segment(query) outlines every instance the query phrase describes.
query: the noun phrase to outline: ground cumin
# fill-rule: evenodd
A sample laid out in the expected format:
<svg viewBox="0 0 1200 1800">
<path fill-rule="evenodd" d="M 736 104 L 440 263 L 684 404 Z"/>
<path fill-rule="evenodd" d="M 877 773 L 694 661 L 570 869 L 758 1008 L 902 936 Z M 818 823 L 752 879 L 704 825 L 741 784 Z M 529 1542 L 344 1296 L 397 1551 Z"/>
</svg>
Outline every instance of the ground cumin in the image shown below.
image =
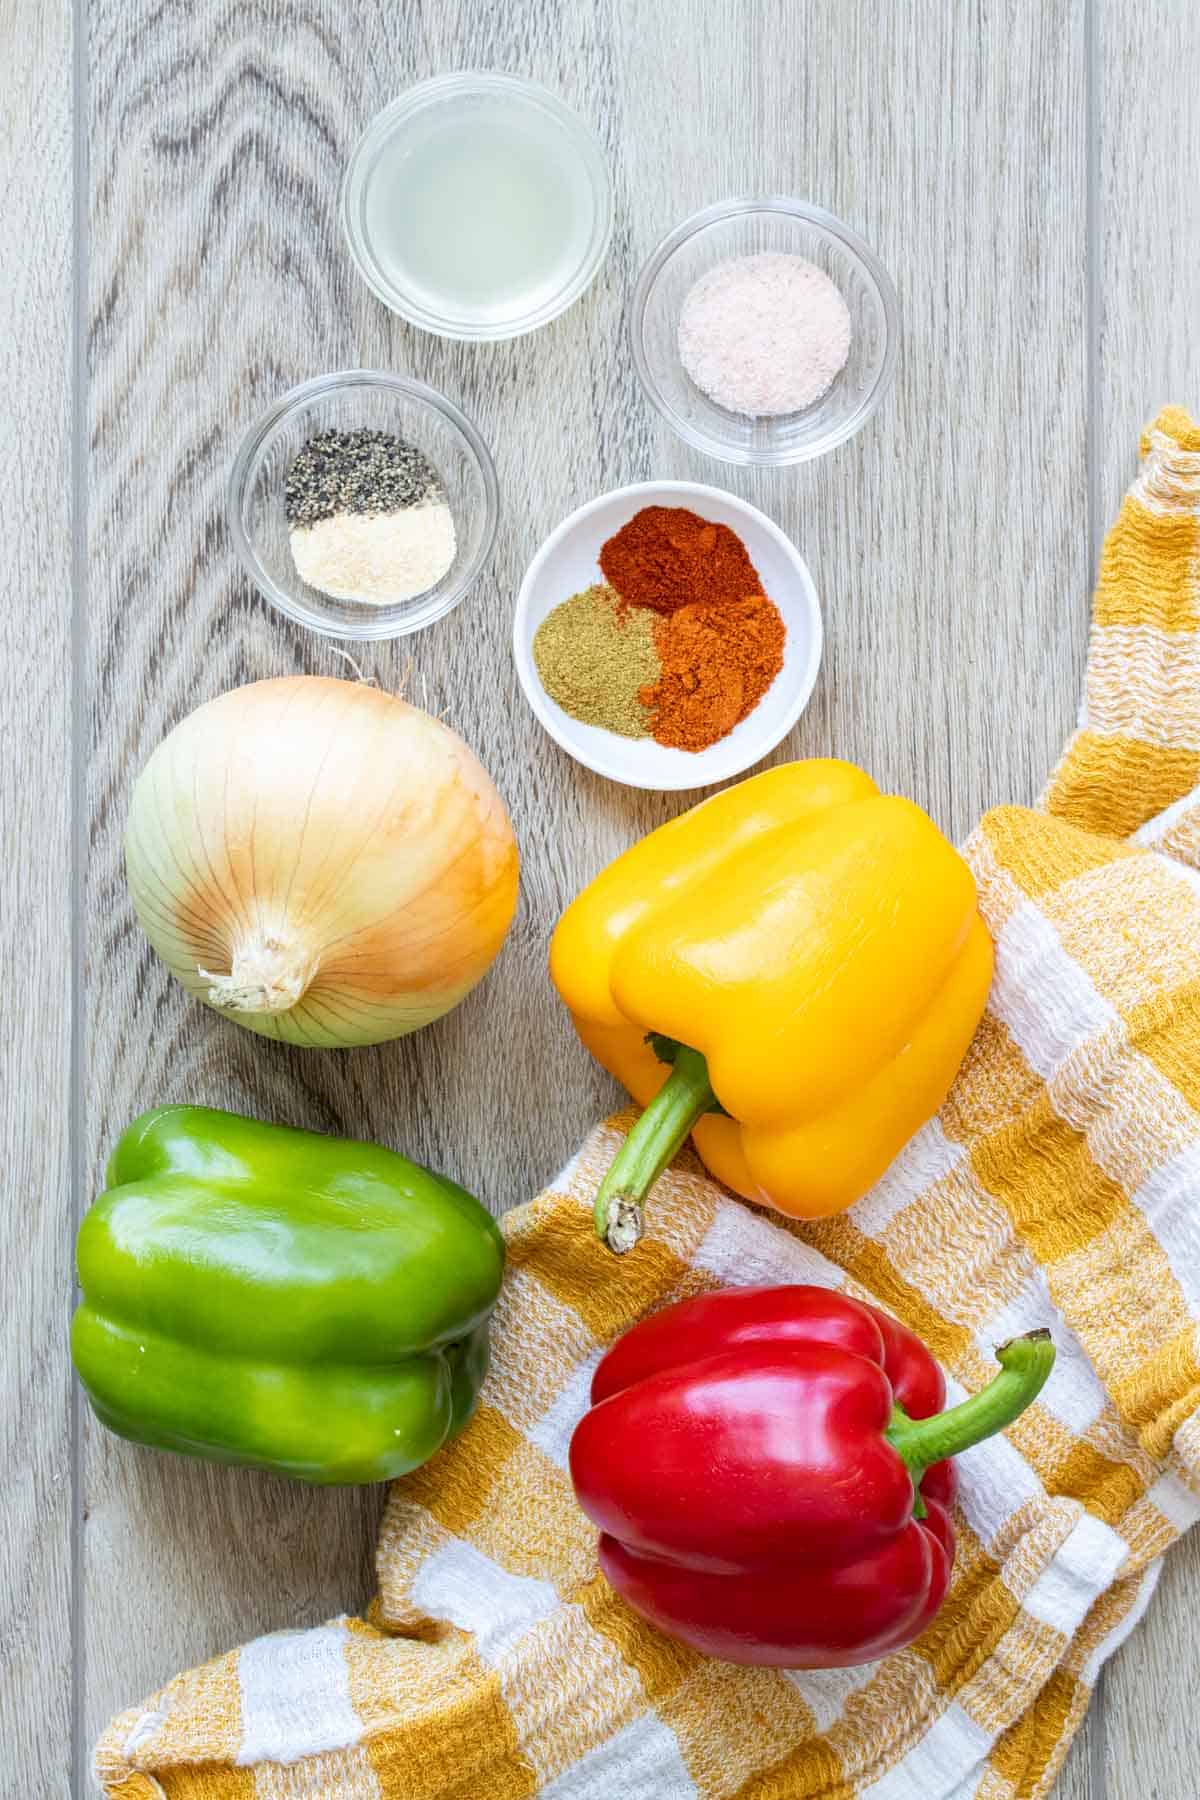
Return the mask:
<svg viewBox="0 0 1200 1800">
<path fill-rule="evenodd" d="M 574 718 L 633 739 L 651 734 L 652 715 L 639 698 L 639 689 L 657 678 L 660 666 L 653 639 L 655 616 L 644 609 L 620 609 L 617 595 L 608 587 L 596 585 L 570 597 L 551 612 L 535 632 L 533 656 L 546 693 Z"/>
<path fill-rule="evenodd" d="M 659 620 L 654 629 L 654 643 L 662 666 L 658 680 L 641 687 L 639 700 L 654 711 L 653 735 L 660 744 L 695 752 L 707 748 L 732 730 L 757 704 L 782 668 L 786 628 L 776 606 L 760 593 L 727 602 L 686 605 Z"/>
<path fill-rule="evenodd" d="M 599 562 L 603 575 L 625 605 L 646 607 L 667 615 L 684 606 L 737 601 L 764 592 L 757 574 L 741 539 L 727 526 L 710 522 L 686 508 L 651 506 L 642 509 L 601 548 Z"/>
</svg>

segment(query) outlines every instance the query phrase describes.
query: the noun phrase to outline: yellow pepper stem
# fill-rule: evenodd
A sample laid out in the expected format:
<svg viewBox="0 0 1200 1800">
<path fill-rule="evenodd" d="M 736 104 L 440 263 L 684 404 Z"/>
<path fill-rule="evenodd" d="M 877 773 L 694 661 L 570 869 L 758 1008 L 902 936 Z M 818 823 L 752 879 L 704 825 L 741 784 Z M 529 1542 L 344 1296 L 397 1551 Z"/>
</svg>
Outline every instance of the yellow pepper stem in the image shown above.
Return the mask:
<svg viewBox="0 0 1200 1800">
<path fill-rule="evenodd" d="M 681 1044 L 674 1051 L 672 1073 L 634 1125 L 598 1189 L 594 1205 L 595 1230 L 613 1252 L 623 1254 L 640 1240 L 644 1229 L 643 1202 L 657 1180 L 679 1151 L 700 1116 L 718 1107 L 703 1054 Z"/>
</svg>

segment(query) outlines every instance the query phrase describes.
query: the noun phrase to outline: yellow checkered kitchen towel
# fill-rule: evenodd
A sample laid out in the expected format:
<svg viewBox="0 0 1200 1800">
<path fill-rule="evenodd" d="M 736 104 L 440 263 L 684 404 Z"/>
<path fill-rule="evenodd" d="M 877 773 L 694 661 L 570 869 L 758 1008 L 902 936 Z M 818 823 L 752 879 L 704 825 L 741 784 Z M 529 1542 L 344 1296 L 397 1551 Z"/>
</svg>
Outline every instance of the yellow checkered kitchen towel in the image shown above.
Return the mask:
<svg viewBox="0 0 1200 1800">
<path fill-rule="evenodd" d="M 552 1189 L 505 1220 L 511 1265 L 496 1320 L 494 1364 L 476 1420 L 431 1465 L 393 1486 L 378 1548 L 379 1594 L 369 1618 L 267 1637 L 185 1676 L 112 1723 L 97 1752 L 100 1779 L 119 1800 L 321 1796 L 328 1800 L 733 1800 L 1006 1800 L 1046 1794 L 1103 1662 L 1146 1607 L 1162 1554 L 1200 1507 L 1200 430 L 1171 409 L 1146 434 L 1142 471 L 1105 546 L 1082 723 L 1038 812 L 1006 809 L 987 815 L 968 847 L 999 958 L 990 1006 L 951 1098 L 874 1191 L 843 1218 L 799 1228 L 730 1199 L 685 1156 L 653 1192 L 648 1240 L 622 1262 L 602 1254 L 591 1235 L 590 1200 L 622 1123 L 601 1127 Z M 662 1638 L 616 1598 L 597 1571 L 593 1529 L 573 1504 L 566 1449 L 602 1348 L 651 1307 L 710 1286 L 774 1281 L 822 1282 L 880 1302 L 917 1331 L 947 1366 L 954 1395 L 988 1380 L 994 1343 L 1038 1323 L 1051 1325 L 1060 1359 L 1042 1398 L 1008 1433 L 965 1454 L 957 1573 L 944 1610 L 917 1645 L 874 1666 L 826 1674 L 737 1669 Z"/>
</svg>

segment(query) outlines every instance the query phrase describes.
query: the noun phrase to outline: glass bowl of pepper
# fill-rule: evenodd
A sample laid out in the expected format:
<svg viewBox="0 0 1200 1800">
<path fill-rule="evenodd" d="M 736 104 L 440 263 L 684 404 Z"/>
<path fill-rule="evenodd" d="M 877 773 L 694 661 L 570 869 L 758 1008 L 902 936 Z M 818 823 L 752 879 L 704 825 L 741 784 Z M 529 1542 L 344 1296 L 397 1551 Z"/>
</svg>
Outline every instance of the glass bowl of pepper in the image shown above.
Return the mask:
<svg viewBox="0 0 1200 1800">
<path fill-rule="evenodd" d="M 561 747 L 590 770 L 629 786 L 656 791 L 692 790 L 738 776 L 773 750 L 795 725 L 813 692 L 822 653 L 821 611 L 815 585 L 801 553 L 767 515 L 729 492 L 700 483 L 662 481 L 635 484 L 601 495 L 567 517 L 538 550 L 521 584 L 514 619 L 514 655 L 523 692 L 538 721 Z"/>
<path fill-rule="evenodd" d="M 227 492 L 227 520 L 241 565 L 270 603 L 286 616 L 322 636 L 361 641 L 394 639 L 426 627 L 457 606 L 477 582 L 490 557 L 499 515 L 497 480 L 489 452 L 473 425 L 453 402 L 420 382 L 387 372 L 351 370 L 315 377 L 284 393 L 247 434 L 234 463 Z"/>
</svg>

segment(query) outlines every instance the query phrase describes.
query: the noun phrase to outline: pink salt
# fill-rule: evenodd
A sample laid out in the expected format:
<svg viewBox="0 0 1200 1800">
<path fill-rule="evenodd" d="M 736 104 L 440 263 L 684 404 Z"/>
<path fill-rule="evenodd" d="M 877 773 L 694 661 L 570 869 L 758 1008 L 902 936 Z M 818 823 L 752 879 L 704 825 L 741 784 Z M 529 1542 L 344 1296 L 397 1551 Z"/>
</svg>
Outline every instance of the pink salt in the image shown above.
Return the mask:
<svg viewBox="0 0 1200 1800">
<path fill-rule="evenodd" d="M 774 416 L 808 408 L 826 392 L 848 359 L 851 340 L 851 314 L 839 289 L 825 273 L 801 256 L 769 252 L 722 262 L 701 276 L 688 292 L 681 311 L 678 340 L 680 358 L 689 377 L 712 401 L 728 410 L 752 416 Z"/>
</svg>

